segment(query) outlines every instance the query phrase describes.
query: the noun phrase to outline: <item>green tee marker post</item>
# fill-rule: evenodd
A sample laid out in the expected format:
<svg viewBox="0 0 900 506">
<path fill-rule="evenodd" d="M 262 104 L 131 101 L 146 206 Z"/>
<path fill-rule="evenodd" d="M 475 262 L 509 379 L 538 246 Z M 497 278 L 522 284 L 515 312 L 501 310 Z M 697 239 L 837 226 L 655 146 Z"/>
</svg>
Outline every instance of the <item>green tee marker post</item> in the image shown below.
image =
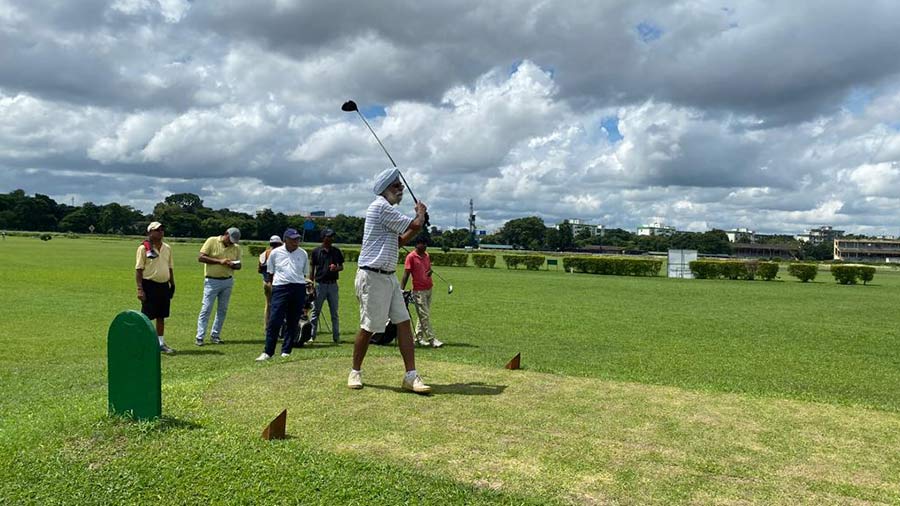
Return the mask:
<svg viewBox="0 0 900 506">
<path fill-rule="evenodd" d="M 155 329 L 149 319 L 140 312 L 129 310 L 117 315 L 110 326 L 108 334 L 108 404 L 110 413 L 132 417 L 136 420 L 149 420 L 161 417 L 161 366 L 159 344 Z"/>
</svg>

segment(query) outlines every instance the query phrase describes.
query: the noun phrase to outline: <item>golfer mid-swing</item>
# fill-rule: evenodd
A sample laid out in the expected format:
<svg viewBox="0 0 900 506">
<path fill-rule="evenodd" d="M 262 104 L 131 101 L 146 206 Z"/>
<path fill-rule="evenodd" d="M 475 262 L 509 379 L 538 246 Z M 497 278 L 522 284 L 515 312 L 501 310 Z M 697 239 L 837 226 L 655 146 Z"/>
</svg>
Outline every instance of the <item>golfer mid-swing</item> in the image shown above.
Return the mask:
<svg viewBox="0 0 900 506">
<path fill-rule="evenodd" d="M 376 198 L 369 206 L 366 213 L 364 233 L 355 281 L 356 294 L 360 305 L 360 328 L 355 339 L 352 368 L 348 380 L 348 387 L 352 389 L 362 389 L 361 368 L 372 334 L 385 331 L 386 324 L 390 321 L 397 325 L 397 333 L 400 351 L 406 371 L 402 384 L 402 389 L 424 394 L 430 393 L 431 388 L 423 382 L 416 372 L 414 349 L 409 313 L 404 303 L 398 280 L 395 274 L 399 247 L 415 237 L 422 228 L 426 219 L 426 207 L 421 201 L 415 205 L 416 217 L 411 218 L 400 213 L 395 206 L 402 200 L 404 188 L 398 168 L 391 168 L 383 171 L 376 176 L 373 189 Z"/>
</svg>

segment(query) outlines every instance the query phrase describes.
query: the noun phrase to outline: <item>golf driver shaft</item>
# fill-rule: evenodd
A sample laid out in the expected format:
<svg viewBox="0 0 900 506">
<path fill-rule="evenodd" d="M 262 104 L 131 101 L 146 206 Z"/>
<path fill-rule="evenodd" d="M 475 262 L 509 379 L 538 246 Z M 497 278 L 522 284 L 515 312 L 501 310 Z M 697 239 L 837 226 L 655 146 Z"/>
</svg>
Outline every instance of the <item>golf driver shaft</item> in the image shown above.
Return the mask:
<svg viewBox="0 0 900 506">
<path fill-rule="evenodd" d="M 365 124 L 389 159 L 395 169 L 397 165 L 375 132 L 361 113 L 358 108 L 355 111 L 359 116 Z M 399 172 L 400 177 L 409 193 L 415 203 L 418 203 L 418 199 L 416 198 L 409 185 L 402 173 L 402 171 Z"/>
</svg>

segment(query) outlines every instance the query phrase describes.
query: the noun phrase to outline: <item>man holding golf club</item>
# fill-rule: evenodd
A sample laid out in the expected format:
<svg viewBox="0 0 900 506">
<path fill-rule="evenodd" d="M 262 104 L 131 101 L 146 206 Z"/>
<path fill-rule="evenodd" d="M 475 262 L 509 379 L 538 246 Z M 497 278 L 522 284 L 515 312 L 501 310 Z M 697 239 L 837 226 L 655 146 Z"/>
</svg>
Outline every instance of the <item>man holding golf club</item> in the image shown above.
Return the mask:
<svg viewBox="0 0 900 506">
<path fill-rule="evenodd" d="M 376 198 L 369 206 L 366 213 L 364 233 L 355 282 L 356 294 L 360 304 L 360 328 L 355 339 L 352 368 L 348 378 L 348 387 L 352 389 L 362 389 L 361 368 L 372 334 L 385 331 L 386 324 L 390 321 L 397 325 L 399 347 L 406 371 L 402 384 L 402 389 L 422 394 L 430 394 L 431 388 L 418 376 L 415 366 L 415 353 L 409 314 L 404 303 L 398 280 L 395 273 L 399 247 L 415 237 L 425 224 L 427 207 L 418 200 L 415 205 L 416 216 L 411 218 L 400 213 L 395 207 L 402 200 L 404 187 L 399 169 L 394 167 L 383 171 L 376 176 L 373 188 Z"/>
<path fill-rule="evenodd" d="M 430 320 L 433 282 L 432 278 L 431 259 L 427 251 L 428 238 L 425 234 L 421 234 L 416 239 L 414 251 L 408 253 L 405 259 L 404 266 L 405 271 L 401 281 L 401 289 L 405 291 L 410 275 L 413 279 L 413 285 L 411 295 L 417 314 L 418 318 L 415 330 L 415 344 L 437 348 L 443 346 L 442 342 L 435 337 L 433 328 Z"/>
</svg>

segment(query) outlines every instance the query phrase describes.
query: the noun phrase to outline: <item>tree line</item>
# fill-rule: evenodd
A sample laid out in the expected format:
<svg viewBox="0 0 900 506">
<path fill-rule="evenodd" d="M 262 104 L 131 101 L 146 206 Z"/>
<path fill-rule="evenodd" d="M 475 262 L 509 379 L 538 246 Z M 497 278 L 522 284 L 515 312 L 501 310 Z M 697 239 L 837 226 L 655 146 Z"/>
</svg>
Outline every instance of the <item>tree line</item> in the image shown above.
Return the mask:
<svg viewBox="0 0 900 506">
<path fill-rule="evenodd" d="M 313 228 L 303 231 L 308 218 L 303 216 L 287 215 L 264 208 L 253 215 L 224 208 L 215 210 L 206 206 L 198 195 L 191 193 L 172 194 L 155 205 L 152 213 L 146 215 L 130 206 L 113 203 L 99 205 L 89 202 L 77 207 L 58 202 L 43 194 L 29 196 L 21 189 L 6 194 L 0 194 L 0 229 L 34 231 L 138 235 L 144 235 L 150 221 L 160 221 L 165 225 L 167 235 L 175 237 L 205 237 L 221 234 L 229 227 L 238 227 L 246 239 L 266 240 L 272 235 L 281 235 L 285 229 L 291 227 L 304 232 L 307 240 L 318 240 L 321 229 L 332 227 L 342 242 L 359 243 L 362 239 L 364 220 L 358 217 L 342 215 L 310 219 Z"/>
<path fill-rule="evenodd" d="M 198 195 L 191 193 L 172 194 L 155 205 L 152 213 L 146 215 L 130 206 L 113 203 L 102 205 L 87 202 L 80 206 L 69 206 L 40 193 L 30 196 L 20 189 L 6 194 L 0 194 L 0 229 L 56 232 L 144 235 L 148 222 L 159 221 L 165 224 L 167 235 L 177 237 L 205 237 L 220 234 L 231 225 L 240 228 L 245 238 L 265 241 L 273 234 L 281 234 L 290 227 L 302 230 L 308 221 L 312 227 L 304 231 L 306 241 L 317 241 L 322 228 L 332 228 L 336 233 L 340 243 L 361 244 L 364 227 L 364 218 L 340 214 L 334 217 L 308 217 L 282 214 L 265 208 L 253 215 L 224 208 L 216 210 L 207 207 Z M 593 246 L 613 246 L 634 251 L 665 251 L 669 249 L 693 249 L 705 254 L 732 254 L 732 247 L 724 231 L 714 230 L 703 232 L 678 232 L 670 236 L 641 236 L 620 228 L 605 230 L 602 235 L 592 235 L 584 229 L 575 235 L 572 225 L 566 222 L 556 226 L 547 226 L 540 217 L 530 216 L 507 221 L 496 233 L 481 237 L 481 244 L 505 244 L 516 248 L 537 251 L 571 251 Z M 767 236 L 759 242 L 793 245 L 799 249 L 801 258 L 831 259 L 833 244 L 830 240 L 817 245 L 797 242 L 792 236 Z M 446 248 L 460 248 L 477 244 L 467 228 L 444 230 L 431 227 L 431 242 L 436 246 Z"/>
</svg>

